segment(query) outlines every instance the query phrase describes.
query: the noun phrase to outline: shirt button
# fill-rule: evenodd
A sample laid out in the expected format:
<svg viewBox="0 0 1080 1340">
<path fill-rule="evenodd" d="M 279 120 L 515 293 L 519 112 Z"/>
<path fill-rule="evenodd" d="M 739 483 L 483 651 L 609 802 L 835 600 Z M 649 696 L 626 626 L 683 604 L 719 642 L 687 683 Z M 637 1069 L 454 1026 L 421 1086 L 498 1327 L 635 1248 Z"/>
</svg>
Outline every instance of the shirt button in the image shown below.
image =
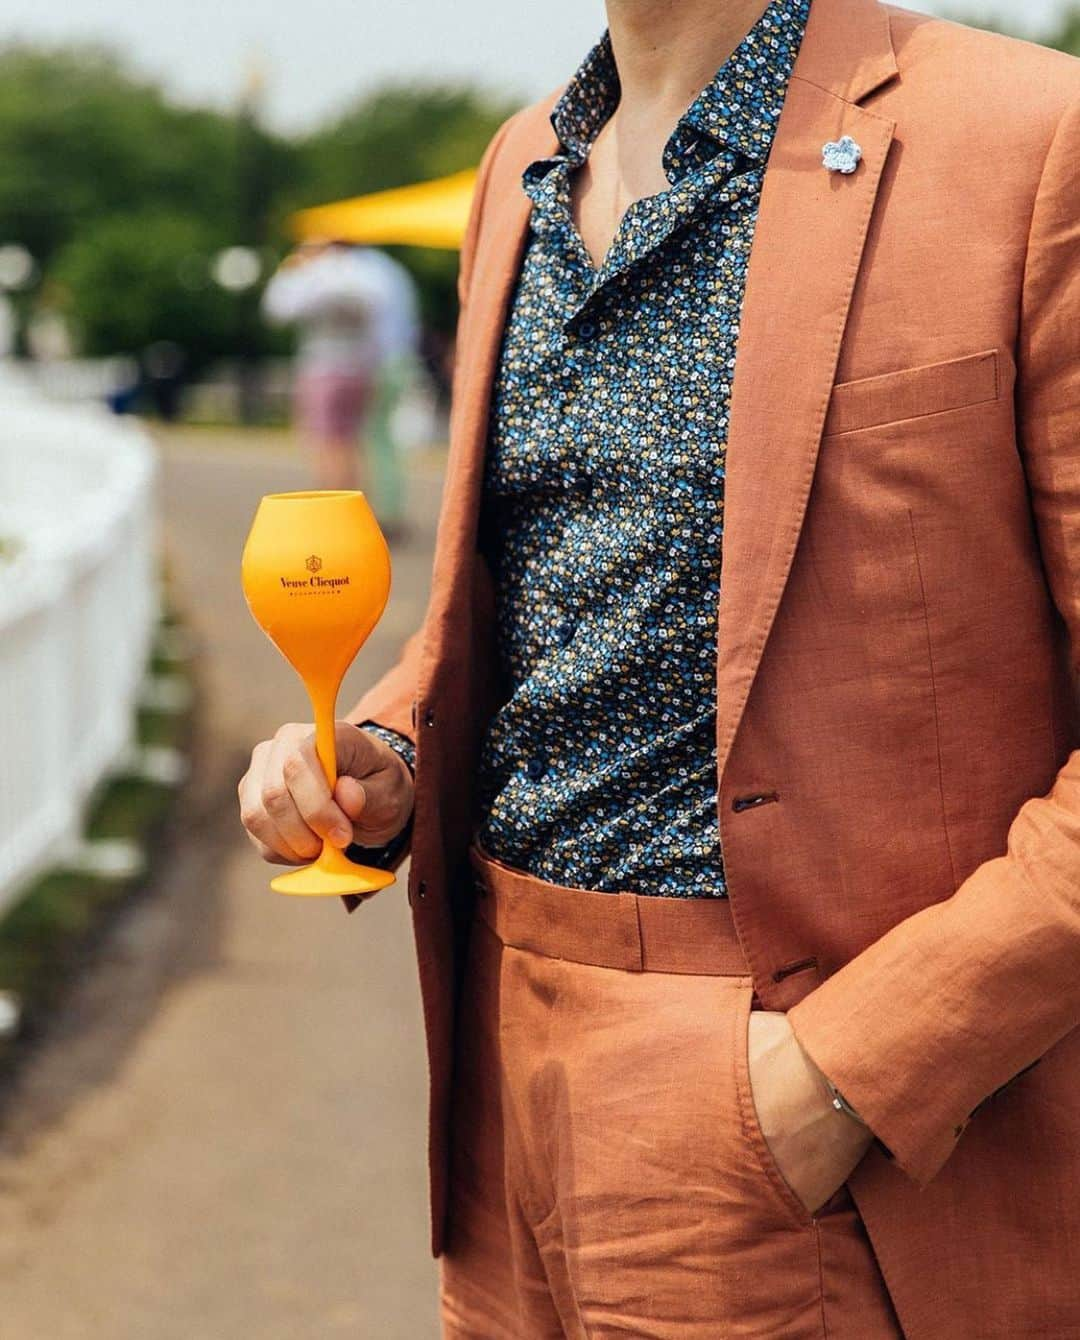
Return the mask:
<svg viewBox="0 0 1080 1340">
<path fill-rule="evenodd" d="M 536 781 L 544 775 L 547 765 L 546 756 L 541 753 L 529 758 L 526 765 L 526 772 L 530 780 Z"/>
<path fill-rule="evenodd" d="M 584 498 L 589 498 L 593 489 L 593 480 L 591 476 L 587 474 L 580 474 L 575 477 L 574 485 L 578 493 Z"/>
<path fill-rule="evenodd" d="M 566 619 L 556 628 L 556 638 L 560 646 L 566 646 L 572 639 L 574 635 L 576 627 L 576 622 L 570 619 Z"/>
<path fill-rule="evenodd" d="M 597 332 L 597 327 L 595 323 L 591 321 L 583 321 L 579 326 L 578 330 L 579 338 L 584 341 L 588 341 L 594 338 Z"/>
</svg>

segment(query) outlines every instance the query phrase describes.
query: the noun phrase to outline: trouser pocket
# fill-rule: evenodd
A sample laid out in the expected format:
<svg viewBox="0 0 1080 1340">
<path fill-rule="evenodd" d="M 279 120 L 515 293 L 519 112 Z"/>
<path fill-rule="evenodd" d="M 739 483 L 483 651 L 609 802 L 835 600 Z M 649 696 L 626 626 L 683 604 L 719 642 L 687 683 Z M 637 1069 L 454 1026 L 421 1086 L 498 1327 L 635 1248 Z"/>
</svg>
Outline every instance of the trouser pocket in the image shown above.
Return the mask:
<svg viewBox="0 0 1080 1340">
<path fill-rule="evenodd" d="M 732 1070 L 743 1135 L 758 1164 L 763 1178 L 773 1192 L 776 1200 L 797 1227 L 808 1228 L 815 1218 L 805 1207 L 780 1170 L 761 1128 L 754 1101 L 749 1068 L 748 1045 L 749 1022 L 753 992 L 751 984 L 737 994 L 733 1011 Z"/>
</svg>

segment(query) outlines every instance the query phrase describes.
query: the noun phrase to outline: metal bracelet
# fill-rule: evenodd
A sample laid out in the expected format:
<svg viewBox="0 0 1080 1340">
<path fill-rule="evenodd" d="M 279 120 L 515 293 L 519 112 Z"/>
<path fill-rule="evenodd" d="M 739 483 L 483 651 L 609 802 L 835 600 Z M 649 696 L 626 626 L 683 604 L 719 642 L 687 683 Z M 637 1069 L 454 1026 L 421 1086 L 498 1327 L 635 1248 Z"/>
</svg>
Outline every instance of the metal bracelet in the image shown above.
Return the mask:
<svg viewBox="0 0 1080 1340">
<path fill-rule="evenodd" d="M 831 1098 L 833 1107 L 837 1110 L 846 1113 L 862 1125 L 867 1126 L 866 1122 L 844 1097 L 837 1087 L 827 1076 L 823 1076 Z"/>
</svg>

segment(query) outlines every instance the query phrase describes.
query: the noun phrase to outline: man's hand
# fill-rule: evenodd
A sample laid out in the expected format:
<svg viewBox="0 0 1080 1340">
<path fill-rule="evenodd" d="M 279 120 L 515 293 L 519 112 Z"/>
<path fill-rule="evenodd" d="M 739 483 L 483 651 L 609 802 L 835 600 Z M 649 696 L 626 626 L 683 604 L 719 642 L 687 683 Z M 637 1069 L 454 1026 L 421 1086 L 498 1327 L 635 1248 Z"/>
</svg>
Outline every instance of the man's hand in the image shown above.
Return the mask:
<svg viewBox="0 0 1080 1340">
<path fill-rule="evenodd" d="M 353 842 L 366 846 L 381 846 L 399 833 L 407 822 L 413 806 L 413 781 L 407 765 L 384 741 L 345 721 L 336 722 L 336 743 L 339 778 L 332 794 L 315 751 L 314 727 L 308 723 L 291 723 L 280 727 L 273 739 L 256 745 L 249 768 L 238 784 L 241 820 L 262 859 L 276 864 L 303 865 L 317 858 L 324 838 L 341 849 Z"/>
<path fill-rule="evenodd" d="M 873 1140 L 873 1133 L 849 1114 L 835 1109 L 821 1074 L 798 1043 L 784 1013 L 755 1010 L 749 1016 L 748 1057 L 752 1094 L 760 1127 L 779 1170 L 810 1214 L 820 1208 L 849 1176 Z"/>
</svg>

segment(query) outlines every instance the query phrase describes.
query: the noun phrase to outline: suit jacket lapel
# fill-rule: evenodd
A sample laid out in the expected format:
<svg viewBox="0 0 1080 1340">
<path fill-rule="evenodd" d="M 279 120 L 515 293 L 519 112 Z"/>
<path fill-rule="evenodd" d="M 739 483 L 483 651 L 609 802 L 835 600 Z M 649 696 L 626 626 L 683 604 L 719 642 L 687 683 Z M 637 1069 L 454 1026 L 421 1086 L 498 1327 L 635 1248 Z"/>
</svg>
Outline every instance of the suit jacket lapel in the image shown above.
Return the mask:
<svg viewBox="0 0 1080 1340">
<path fill-rule="evenodd" d="M 766 173 L 741 314 L 728 439 L 717 663 L 717 778 L 722 776 L 790 569 L 802 526 L 841 343 L 870 220 L 896 124 L 846 99 L 877 86 L 895 70 L 885 11 L 870 0 L 817 0 L 789 89 Z M 828 171 L 821 165 L 824 144 L 848 134 L 862 147 L 862 161 L 850 176 Z"/>
<path fill-rule="evenodd" d="M 491 169 L 474 257 L 469 300 L 459 334 L 450 428 L 450 447 L 435 549 L 433 588 L 426 627 L 441 630 L 460 628 L 460 611 L 468 606 L 475 567 L 474 556 L 494 378 L 505 325 L 527 238 L 532 202 L 522 187 L 521 172 L 535 157 L 556 152 L 558 144 L 547 116 L 555 97 L 534 110 L 532 118 L 511 129 Z M 441 659 L 429 633 L 421 677 Z"/>
</svg>

